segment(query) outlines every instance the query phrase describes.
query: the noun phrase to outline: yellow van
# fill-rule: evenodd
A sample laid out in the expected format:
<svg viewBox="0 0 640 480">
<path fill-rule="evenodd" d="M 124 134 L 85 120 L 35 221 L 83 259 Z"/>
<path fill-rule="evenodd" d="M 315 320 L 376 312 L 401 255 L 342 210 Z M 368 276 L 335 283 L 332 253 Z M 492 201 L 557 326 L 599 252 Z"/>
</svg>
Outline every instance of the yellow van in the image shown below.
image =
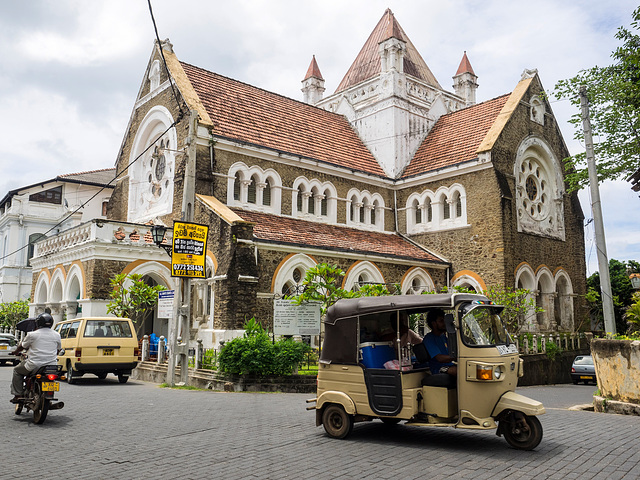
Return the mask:
<svg viewBox="0 0 640 480">
<path fill-rule="evenodd" d="M 66 373 L 67 382 L 73 384 L 80 377 L 86 373 L 91 373 L 103 380 L 110 372 L 117 376 L 120 383 L 126 383 L 133 369 L 137 366 L 139 354 L 139 346 L 132 321 L 127 318 L 103 317 L 87 317 L 63 321 L 56 324 L 54 328 L 61 336 L 61 341 L 64 353 L 58 356 L 58 362 Z"/>
</svg>

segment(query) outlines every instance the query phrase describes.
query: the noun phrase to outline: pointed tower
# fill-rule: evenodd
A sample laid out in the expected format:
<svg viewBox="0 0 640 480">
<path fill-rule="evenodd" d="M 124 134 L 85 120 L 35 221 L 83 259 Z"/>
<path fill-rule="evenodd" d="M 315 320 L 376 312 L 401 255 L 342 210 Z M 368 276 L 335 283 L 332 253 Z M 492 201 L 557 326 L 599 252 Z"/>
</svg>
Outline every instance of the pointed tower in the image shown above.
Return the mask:
<svg viewBox="0 0 640 480">
<path fill-rule="evenodd" d="M 465 100 L 465 106 L 473 105 L 476 103 L 477 77 L 472 68 L 465 51 L 457 71 L 453 78 L 454 82 L 453 86 L 456 94 Z"/>
<path fill-rule="evenodd" d="M 441 115 L 466 106 L 457 95 L 444 91 L 429 68 L 396 19 L 391 10 L 387 9 L 342 80 L 334 94 L 320 101 L 317 106 L 345 115 L 387 175 L 393 179 L 400 176 L 433 125 Z"/>
<path fill-rule="evenodd" d="M 301 90 L 303 93 L 303 102 L 314 105 L 322 100 L 324 91 L 325 91 L 324 84 L 325 82 L 321 74 L 314 55 L 313 57 L 304 79 L 302 80 L 303 87 Z"/>
</svg>

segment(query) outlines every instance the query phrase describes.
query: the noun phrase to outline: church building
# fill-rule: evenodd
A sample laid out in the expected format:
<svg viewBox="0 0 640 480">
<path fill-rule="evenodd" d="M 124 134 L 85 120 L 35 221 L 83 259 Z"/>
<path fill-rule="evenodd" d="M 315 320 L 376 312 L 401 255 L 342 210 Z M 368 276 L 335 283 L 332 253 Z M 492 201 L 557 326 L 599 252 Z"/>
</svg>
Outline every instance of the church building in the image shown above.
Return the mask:
<svg viewBox="0 0 640 480">
<path fill-rule="evenodd" d="M 444 89 L 389 9 L 383 15 L 335 91 L 327 95 L 318 63 L 314 56 L 302 81 L 302 102 L 279 95 L 180 60 L 168 40 L 154 45 L 115 166 L 120 174 L 108 205 L 107 219 L 94 220 L 39 242 L 33 260 L 33 314 L 50 305 L 56 277 L 62 287 L 73 274 L 79 279 L 83 315 L 105 314 L 111 276 L 121 272 L 143 274 L 149 283 L 175 288 L 167 254 L 151 241 L 152 224 L 170 227 L 183 217 L 183 193 L 188 160 L 195 164 L 195 199 L 192 206 L 195 221 L 209 226 L 206 279 L 192 281 L 189 338 L 201 338 L 207 347 L 215 346 L 253 317 L 266 325 L 272 325 L 274 299 L 296 291 L 307 269 L 319 263 L 335 264 L 345 271 L 344 288 L 352 289 L 366 283 L 399 284 L 403 293 L 419 293 L 457 285 L 481 291 L 494 284 L 529 289 L 544 313 L 528 315 L 521 327 L 527 331 L 573 331 L 584 315 L 585 267 L 582 211 L 576 194 L 566 192 L 562 159 L 569 155 L 536 69 L 525 71 L 511 93 L 477 103 L 478 79 L 466 53 L 452 60 L 453 90 Z M 143 332 L 167 335 L 168 323 L 151 312 Z"/>
</svg>

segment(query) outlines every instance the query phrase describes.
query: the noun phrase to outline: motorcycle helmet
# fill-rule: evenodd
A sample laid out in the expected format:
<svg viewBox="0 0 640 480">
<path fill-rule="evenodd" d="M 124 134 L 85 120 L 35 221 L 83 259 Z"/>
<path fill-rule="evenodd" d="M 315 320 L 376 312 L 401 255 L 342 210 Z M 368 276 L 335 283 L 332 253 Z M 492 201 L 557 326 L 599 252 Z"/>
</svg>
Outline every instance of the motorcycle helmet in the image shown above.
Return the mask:
<svg viewBox="0 0 640 480">
<path fill-rule="evenodd" d="M 37 328 L 41 328 L 45 327 L 50 328 L 53 326 L 54 321 L 51 315 L 47 313 L 42 313 L 37 317 L 36 322 Z"/>
</svg>

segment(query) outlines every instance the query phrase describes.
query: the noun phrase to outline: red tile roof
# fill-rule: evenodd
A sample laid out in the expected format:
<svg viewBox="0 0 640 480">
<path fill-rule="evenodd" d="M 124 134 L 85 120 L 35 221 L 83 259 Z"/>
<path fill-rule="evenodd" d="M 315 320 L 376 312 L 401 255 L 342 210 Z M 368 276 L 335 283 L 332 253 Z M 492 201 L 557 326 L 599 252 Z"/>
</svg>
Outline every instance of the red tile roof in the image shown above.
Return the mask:
<svg viewBox="0 0 640 480">
<path fill-rule="evenodd" d="M 324 80 L 320 71 L 314 55 L 313 54 L 312 60 L 303 81 L 309 79 L 307 78 L 313 77 L 317 78 L 321 80 Z"/>
<path fill-rule="evenodd" d="M 475 74 L 472 68 L 466 53 L 466 50 L 463 55 L 463 57 L 456 73 L 455 76 L 465 73 L 470 73 L 475 76 Z"/>
<path fill-rule="evenodd" d="M 353 63 L 337 88 L 336 93 L 369 79 L 381 73 L 381 65 L 378 44 L 392 36 L 406 42 L 406 52 L 404 57 L 403 68 L 405 73 L 422 80 L 429 84 L 442 89 L 435 77 L 396 19 L 391 10 L 387 9 L 369 37 Z"/>
<path fill-rule="evenodd" d="M 403 173 L 403 177 L 409 177 L 471 160 L 477 157 L 476 151 L 511 94 L 507 94 L 496 98 L 440 117 L 419 148 L 408 166 Z"/>
<path fill-rule="evenodd" d="M 366 254 L 425 262 L 433 262 L 443 265 L 447 263 L 427 251 L 416 246 L 397 234 L 367 231 L 344 226 L 333 225 L 244 210 L 239 208 L 232 208 L 232 210 L 244 220 L 255 223 L 254 234 L 257 240 L 279 244 L 321 249 L 352 254 Z"/>
<path fill-rule="evenodd" d="M 217 74 L 182 62 L 183 69 L 214 124 L 213 135 L 239 141 L 353 170 L 381 176 L 385 176 L 384 172 L 370 152 L 364 145 L 345 117 Z"/>
</svg>

